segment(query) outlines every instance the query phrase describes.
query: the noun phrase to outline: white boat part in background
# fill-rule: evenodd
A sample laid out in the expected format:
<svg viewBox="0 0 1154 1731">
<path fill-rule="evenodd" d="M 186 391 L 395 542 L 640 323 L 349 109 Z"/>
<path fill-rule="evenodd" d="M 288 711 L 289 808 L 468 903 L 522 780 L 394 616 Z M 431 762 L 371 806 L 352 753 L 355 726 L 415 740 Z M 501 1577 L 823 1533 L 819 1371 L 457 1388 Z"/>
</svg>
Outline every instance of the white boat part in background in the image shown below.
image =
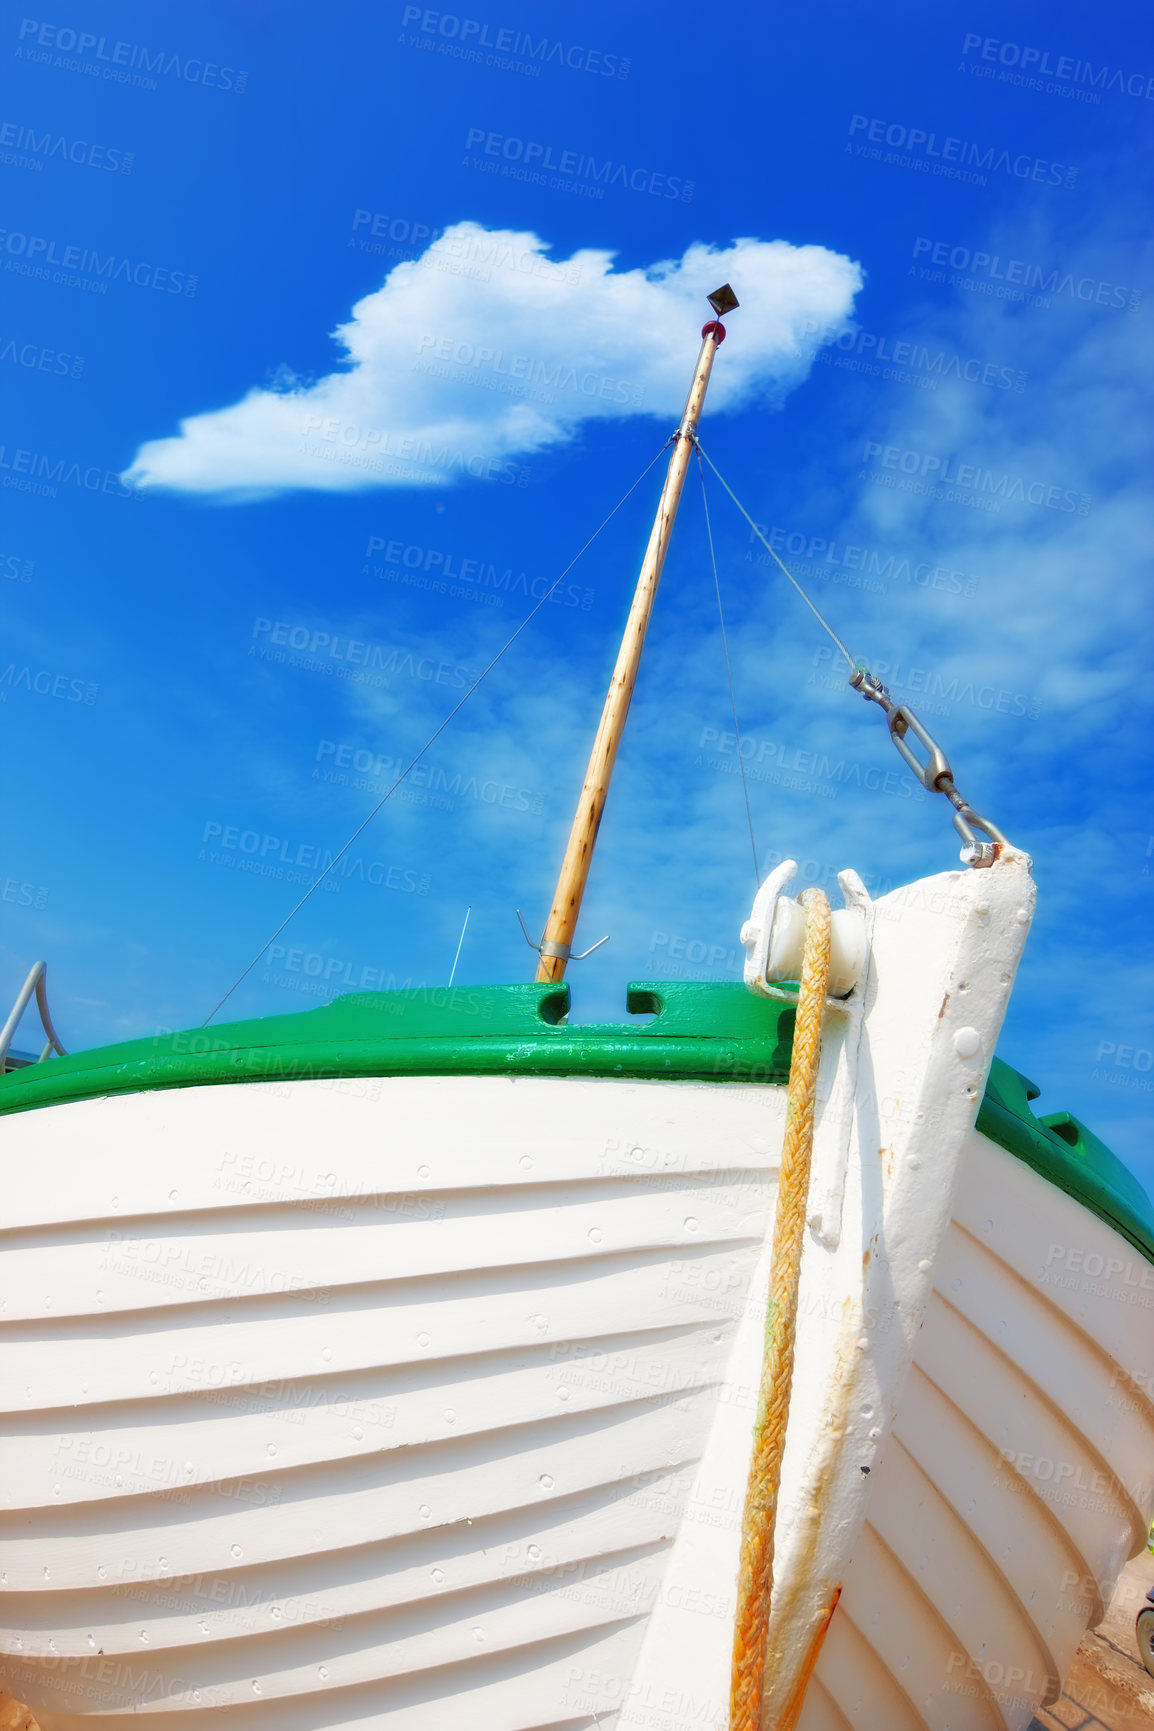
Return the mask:
<svg viewBox="0 0 1154 1731">
<path fill-rule="evenodd" d="M 6 1373 L 0 1439 L 0 1680 L 52 1731 L 91 1723 L 185 1731 L 336 1731 L 336 1727 L 493 1731 L 608 1725 L 720 1731 L 726 1720 L 740 1525 L 760 1363 L 785 1089 L 748 1084 L 457 1075 L 186 1087 L 41 1107 L 7 1119 L 0 1339 Z M 803 1731 L 1023 1726 L 1049 1690 L 1150 1512 L 1151 1403 L 1129 1393 L 1147 1313 L 1052 1285 L 1055 1244 L 1138 1258 L 1109 1227 L 972 1128 L 1033 905 L 1026 863 L 1012 854 L 988 870 L 931 877 L 870 906 L 869 973 L 825 1030 L 793 1398 L 780 1504 L 771 1668 L 774 1705 L 803 1698 Z M 1103 1478 L 1093 1508 L 1058 1503 L 1025 1464 L 1045 1456 Z"/>
</svg>

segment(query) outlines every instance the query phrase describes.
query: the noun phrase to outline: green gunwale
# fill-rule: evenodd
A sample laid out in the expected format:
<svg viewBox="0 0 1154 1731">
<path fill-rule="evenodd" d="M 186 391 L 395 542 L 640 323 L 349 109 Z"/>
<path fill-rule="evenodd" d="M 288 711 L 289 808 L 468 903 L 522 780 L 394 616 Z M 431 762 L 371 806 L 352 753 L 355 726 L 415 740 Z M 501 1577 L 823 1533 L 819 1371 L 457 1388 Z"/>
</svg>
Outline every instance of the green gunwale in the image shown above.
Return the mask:
<svg viewBox="0 0 1154 1731">
<path fill-rule="evenodd" d="M 322 1008 L 125 1042 L 26 1067 L 0 1077 L 0 1114 L 121 1093 L 202 1085 L 363 1076 L 481 1074 L 591 1077 L 783 1084 L 788 1077 L 795 1013 L 788 1003 L 754 997 L 741 984 L 633 983 L 627 991 L 628 1013 L 653 1017 L 646 1023 L 570 1025 L 568 985 L 439 988 L 343 995 Z M 1039 1089 L 1012 1067 L 995 1057 L 977 1122 L 977 1129 L 1096 1214 L 1154 1264 L 1154 1209 L 1138 1181 L 1094 1134 L 1066 1112 L 1037 1118 L 1029 1106 Z"/>
<path fill-rule="evenodd" d="M 995 1056 L 975 1127 L 1114 1228 L 1147 1259 L 1154 1264 L 1154 1206 L 1139 1181 L 1113 1152 L 1087 1126 L 1067 1112 L 1056 1112 L 1038 1118 L 1029 1103 L 1040 1095 L 1039 1087 L 1003 1060 Z"/>
<path fill-rule="evenodd" d="M 754 997 L 741 986 L 676 983 L 630 985 L 626 1002 L 629 1013 L 653 1016 L 648 1024 L 568 1024 L 569 986 L 549 984 L 346 994 L 322 1008 L 137 1040 L 28 1066 L 0 1077 L 0 1113 L 120 1092 L 196 1085 L 349 1076 L 477 1074 L 573 1075 L 778 1083 L 788 1079 L 795 1012 L 787 1003 Z"/>
</svg>

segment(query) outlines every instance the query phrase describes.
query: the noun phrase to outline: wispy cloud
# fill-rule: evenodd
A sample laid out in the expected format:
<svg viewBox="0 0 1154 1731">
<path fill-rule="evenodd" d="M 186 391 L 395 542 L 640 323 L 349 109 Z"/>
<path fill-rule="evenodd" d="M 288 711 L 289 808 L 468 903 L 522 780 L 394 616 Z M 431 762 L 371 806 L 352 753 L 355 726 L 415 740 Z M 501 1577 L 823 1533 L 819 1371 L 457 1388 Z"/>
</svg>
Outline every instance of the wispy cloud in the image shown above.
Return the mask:
<svg viewBox="0 0 1154 1731">
<path fill-rule="evenodd" d="M 444 485 L 463 475 L 493 476 L 503 464 L 570 439 L 585 421 L 637 415 L 667 418 L 680 413 L 686 385 L 686 338 L 699 314 L 709 317 L 703 296 L 728 279 L 742 301 L 739 326 L 711 392 L 711 411 L 775 404 L 810 371 L 815 332 L 837 331 L 848 317 L 863 276 L 856 262 L 822 246 L 744 239 L 720 249 L 695 242 L 679 259 L 617 272 L 611 251 L 581 250 L 565 261 L 550 260 L 548 244 L 535 234 L 483 228 L 465 221 L 452 227 L 419 259 L 393 268 L 381 288 L 363 298 L 332 335 L 344 352 L 333 372 L 311 381 L 285 371 L 277 388 L 254 388 L 233 405 L 182 420 L 178 434 L 143 443 L 125 477 L 135 485 L 244 499 L 292 488 L 346 493 L 384 486 Z"/>
</svg>

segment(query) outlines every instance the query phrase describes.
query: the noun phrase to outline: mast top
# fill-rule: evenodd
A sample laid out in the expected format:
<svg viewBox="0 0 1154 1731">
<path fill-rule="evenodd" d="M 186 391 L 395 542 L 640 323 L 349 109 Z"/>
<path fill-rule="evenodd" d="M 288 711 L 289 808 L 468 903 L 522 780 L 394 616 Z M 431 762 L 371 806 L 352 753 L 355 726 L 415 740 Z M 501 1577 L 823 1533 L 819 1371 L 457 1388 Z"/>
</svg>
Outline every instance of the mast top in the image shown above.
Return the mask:
<svg viewBox="0 0 1154 1731">
<path fill-rule="evenodd" d="M 720 316 L 737 308 L 740 304 L 730 285 L 725 284 L 707 296 L 709 303 L 719 317 L 703 326 L 701 334 L 703 339 L 711 332 L 718 346 L 725 339 L 726 333 L 725 327 L 720 321 Z"/>
<path fill-rule="evenodd" d="M 709 303 L 719 318 L 731 311 L 736 309 L 740 304 L 728 282 L 707 296 Z"/>
</svg>

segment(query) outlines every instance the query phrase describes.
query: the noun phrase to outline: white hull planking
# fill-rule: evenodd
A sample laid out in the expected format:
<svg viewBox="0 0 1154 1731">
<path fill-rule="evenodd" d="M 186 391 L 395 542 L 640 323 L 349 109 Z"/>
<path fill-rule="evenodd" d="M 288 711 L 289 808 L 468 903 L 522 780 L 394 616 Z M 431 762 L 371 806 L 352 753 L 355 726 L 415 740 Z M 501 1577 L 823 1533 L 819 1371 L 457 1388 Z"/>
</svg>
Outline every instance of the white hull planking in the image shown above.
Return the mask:
<svg viewBox="0 0 1154 1731">
<path fill-rule="evenodd" d="M 9 1121 L 12 1221 L 0 1266 L 7 1405 L 0 1448 L 0 1638 L 5 1686 L 32 1705 L 47 1731 L 99 1711 L 124 1722 L 299 1727 L 381 1723 L 443 1727 L 447 1695 L 471 1726 L 532 1726 L 573 1717 L 558 1707 L 575 1663 L 628 1672 L 713 1418 L 742 1301 L 764 1242 L 784 1113 L 783 1089 L 466 1077 L 185 1089 L 51 1108 Z"/>
<path fill-rule="evenodd" d="M 674 1731 L 725 1724 L 739 1529 L 758 1374 L 785 1089 L 692 1083 L 462 1076 L 189 1088 L 44 1108 L 9 1120 L 0 1322 L 7 1399 L 0 1427 L 0 1680 L 53 1731 L 90 1723 L 312 1731 L 347 1726 L 505 1731 L 617 1722 Z M 989 871 L 932 878 L 874 906 L 871 972 L 857 1006 L 827 1022 L 799 1337 L 778 1546 L 776 1690 L 805 1692 L 803 1727 L 1021 1727 L 1072 1650 L 1150 1511 L 1141 1471 L 1154 1414 L 1119 1383 L 1138 1363 L 1145 1312 L 1045 1284 L 1048 1247 L 1122 1242 L 1094 1217 L 970 1129 L 1029 919 L 1033 886 L 1013 857 Z M 1068 1510 L 1006 1460 L 1060 1454 L 1126 1487 Z"/>
<path fill-rule="evenodd" d="M 1025 1731 L 1039 1706 L 1056 1698 L 1084 1631 L 1099 1622 L 1124 1563 L 1145 1545 L 1154 1509 L 1154 1402 L 1151 1398 L 1154 1268 L 1112 1228 L 976 1131 L 966 1141 L 950 1228 L 935 1269 L 934 1292 L 914 1353 L 913 1370 L 871 1487 L 866 1519 L 799 1723 L 805 1731 Z"/>
</svg>

